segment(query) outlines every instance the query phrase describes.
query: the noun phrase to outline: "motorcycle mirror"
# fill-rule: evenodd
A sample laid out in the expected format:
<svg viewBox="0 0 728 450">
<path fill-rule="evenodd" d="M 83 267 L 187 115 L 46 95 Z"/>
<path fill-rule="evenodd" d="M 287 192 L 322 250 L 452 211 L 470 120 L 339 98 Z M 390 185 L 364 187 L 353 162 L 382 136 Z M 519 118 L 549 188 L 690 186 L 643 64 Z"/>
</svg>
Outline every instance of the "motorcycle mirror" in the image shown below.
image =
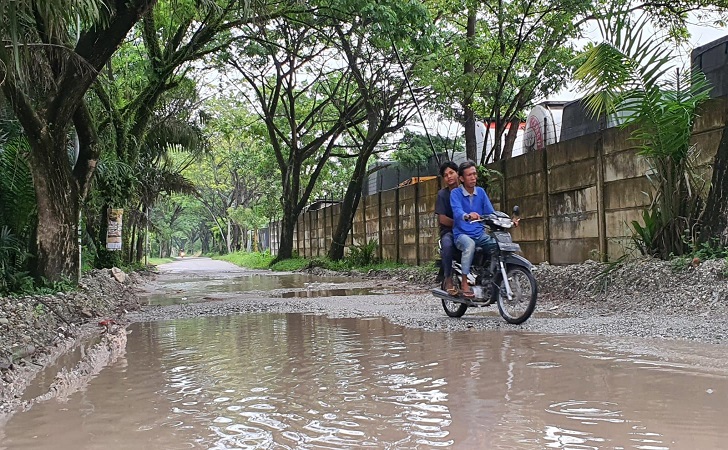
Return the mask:
<svg viewBox="0 0 728 450">
<path fill-rule="evenodd" d="M 518 205 L 517 205 L 513 207 L 513 215 L 516 216 L 520 216 L 520 209 Z"/>
</svg>

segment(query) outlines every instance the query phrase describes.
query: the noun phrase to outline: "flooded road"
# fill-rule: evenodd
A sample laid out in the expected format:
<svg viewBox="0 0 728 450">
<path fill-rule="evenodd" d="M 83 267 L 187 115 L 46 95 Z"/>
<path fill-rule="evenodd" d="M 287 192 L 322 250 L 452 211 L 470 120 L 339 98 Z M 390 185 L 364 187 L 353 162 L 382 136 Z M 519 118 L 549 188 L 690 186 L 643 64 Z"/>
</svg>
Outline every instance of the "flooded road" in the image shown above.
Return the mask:
<svg viewBox="0 0 728 450">
<path fill-rule="evenodd" d="M 515 329 L 502 331 L 430 331 L 400 326 L 380 317 L 332 318 L 316 314 L 249 313 L 225 316 L 189 318 L 132 324 L 124 357 L 102 371 L 90 384 L 64 401 L 52 400 L 34 404 L 30 410 L 16 413 L 0 430 L 0 449 L 255 449 L 444 448 L 477 449 L 609 448 L 652 449 L 722 449 L 728 439 L 728 376 L 725 347 L 678 342 L 537 333 Z M 642 351 L 656 345 L 660 352 Z"/>
<path fill-rule="evenodd" d="M 102 372 L 84 391 L 73 395 L 65 402 L 47 401 L 14 416 L 0 433 L 1 449 L 204 448 L 574 448 L 721 448 L 728 437 L 725 418 L 728 411 L 728 374 L 606 349 L 600 338 L 489 332 L 440 333 L 405 329 L 380 319 L 328 319 L 322 316 L 291 314 L 254 314 L 241 316 L 191 319 L 133 325 L 125 358 Z"/>
</svg>

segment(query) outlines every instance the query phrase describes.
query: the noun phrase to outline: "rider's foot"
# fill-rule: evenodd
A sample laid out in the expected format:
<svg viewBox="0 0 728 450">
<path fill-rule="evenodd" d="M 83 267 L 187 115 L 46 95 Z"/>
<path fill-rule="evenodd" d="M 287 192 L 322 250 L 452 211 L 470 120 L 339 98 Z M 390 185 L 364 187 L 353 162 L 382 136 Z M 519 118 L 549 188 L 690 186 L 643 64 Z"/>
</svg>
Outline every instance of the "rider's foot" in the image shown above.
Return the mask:
<svg viewBox="0 0 728 450">
<path fill-rule="evenodd" d="M 458 294 L 458 290 L 454 287 L 451 276 L 445 279 L 444 286 L 444 290 L 450 295 L 454 296 Z"/>
<path fill-rule="evenodd" d="M 461 289 L 463 298 L 469 299 L 473 299 L 474 298 L 474 294 L 471 289 L 468 283 L 467 276 L 468 275 L 463 275 L 461 285 Z"/>
</svg>

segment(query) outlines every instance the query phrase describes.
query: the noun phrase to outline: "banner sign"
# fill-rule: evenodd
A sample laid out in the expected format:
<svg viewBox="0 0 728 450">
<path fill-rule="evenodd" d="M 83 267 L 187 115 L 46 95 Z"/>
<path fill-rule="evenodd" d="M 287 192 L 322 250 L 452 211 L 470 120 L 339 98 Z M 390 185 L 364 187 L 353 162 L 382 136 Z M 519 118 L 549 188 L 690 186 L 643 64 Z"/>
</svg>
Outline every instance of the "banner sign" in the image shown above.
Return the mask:
<svg viewBox="0 0 728 450">
<path fill-rule="evenodd" d="M 116 209 L 110 208 L 108 211 L 108 216 L 107 239 L 106 248 L 109 250 L 122 250 L 122 223 L 123 209 Z"/>
</svg>

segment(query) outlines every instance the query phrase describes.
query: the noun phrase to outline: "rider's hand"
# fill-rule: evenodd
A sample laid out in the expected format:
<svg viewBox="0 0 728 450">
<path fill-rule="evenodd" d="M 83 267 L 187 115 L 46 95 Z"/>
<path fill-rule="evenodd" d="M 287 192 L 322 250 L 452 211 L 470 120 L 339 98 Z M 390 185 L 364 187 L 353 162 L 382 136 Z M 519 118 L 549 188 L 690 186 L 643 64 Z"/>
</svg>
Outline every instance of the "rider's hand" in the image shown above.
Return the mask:
<svg viewBox="0 0 728 450">
<path fill-rule="evenodd" d="M 480 219 L 480 215 L 476 212 L 472 212 L 466 215 L 466 220 L 471 221 Z"/>
</svg>

